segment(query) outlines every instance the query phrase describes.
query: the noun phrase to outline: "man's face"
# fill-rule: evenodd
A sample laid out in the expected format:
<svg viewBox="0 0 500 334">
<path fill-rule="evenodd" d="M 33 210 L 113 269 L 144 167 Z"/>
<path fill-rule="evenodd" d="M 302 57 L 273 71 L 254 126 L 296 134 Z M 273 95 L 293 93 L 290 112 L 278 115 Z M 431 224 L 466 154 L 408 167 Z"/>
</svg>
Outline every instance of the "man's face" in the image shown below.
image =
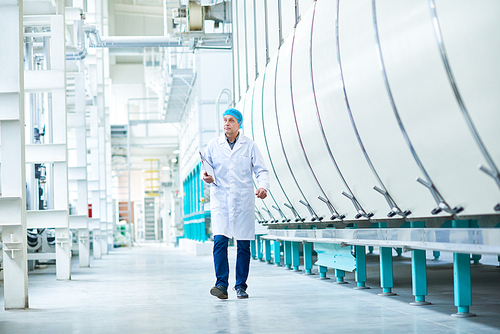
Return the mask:
<svg viewBox="0 0 500 334">
<path fill-rule="evenodd" d="M 239 128 L 239 124 L 235 117 L 230 115 L 225 115 L 224 118 L 224 133 L 228 136 L 232 136 L 236 134 L 238 132 Z"/>
</svg>

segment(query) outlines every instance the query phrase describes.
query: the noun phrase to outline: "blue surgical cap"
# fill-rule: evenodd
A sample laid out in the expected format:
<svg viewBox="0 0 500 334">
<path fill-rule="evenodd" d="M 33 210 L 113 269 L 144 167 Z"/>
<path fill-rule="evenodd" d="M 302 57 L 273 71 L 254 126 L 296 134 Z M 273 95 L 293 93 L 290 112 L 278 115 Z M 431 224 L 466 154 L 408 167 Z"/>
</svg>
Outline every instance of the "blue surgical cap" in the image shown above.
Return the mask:
<svg viewBox="0 0 500 334">
<path fill-rule="evenodd" d="M 233 108 L 229 108 L 223 113 L 223 117 L 227 116 L 225 115 L 230 115 L 235 117 L 238 122 L 240 126 L 241 129 L 242 127 L 242 123 L 243 119 L 242 118 L 242 114 L 237 110 Z"/>
</svg>

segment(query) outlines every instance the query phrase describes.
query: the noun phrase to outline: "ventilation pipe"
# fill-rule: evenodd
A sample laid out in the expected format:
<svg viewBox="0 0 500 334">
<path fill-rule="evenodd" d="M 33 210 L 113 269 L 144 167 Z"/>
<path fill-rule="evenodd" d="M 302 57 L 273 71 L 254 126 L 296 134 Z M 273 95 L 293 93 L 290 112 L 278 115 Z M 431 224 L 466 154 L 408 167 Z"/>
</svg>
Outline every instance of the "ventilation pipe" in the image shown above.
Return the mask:
<svg viewBox="0 0 500 334">
<path fill-rule="evenodd" d="M 216 136 L 219 137 L 220 135 L 220 131 L 221 123 L 219 106 L 220 104 L 220 100 L 223 94 L 226 94 L 228 98 L 227 100 L 228 102 L 227 104 L 229 108 L 233 103 L 232 99 L 231 92 L 229 89 L 225 88 L 219 94 L 216 100 L 216 128 L 215 126 L 216 132 Z"/>
</svg>

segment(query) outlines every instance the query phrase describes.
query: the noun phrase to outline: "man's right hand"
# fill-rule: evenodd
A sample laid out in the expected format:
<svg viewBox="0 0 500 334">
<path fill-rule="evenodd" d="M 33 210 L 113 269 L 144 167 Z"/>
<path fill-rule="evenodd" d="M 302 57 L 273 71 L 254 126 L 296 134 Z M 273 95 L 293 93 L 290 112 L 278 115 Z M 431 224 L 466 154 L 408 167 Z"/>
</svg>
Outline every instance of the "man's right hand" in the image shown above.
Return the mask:
<svg viewBox="0 0 500 334">
<path fill-rule="evenodd" d="M 214 182 L 214 180 L 212 176 L 210 175 L 205 171 L 204 170 L 203 180 L 207 183 L 209 184 Z"/>
</svg>

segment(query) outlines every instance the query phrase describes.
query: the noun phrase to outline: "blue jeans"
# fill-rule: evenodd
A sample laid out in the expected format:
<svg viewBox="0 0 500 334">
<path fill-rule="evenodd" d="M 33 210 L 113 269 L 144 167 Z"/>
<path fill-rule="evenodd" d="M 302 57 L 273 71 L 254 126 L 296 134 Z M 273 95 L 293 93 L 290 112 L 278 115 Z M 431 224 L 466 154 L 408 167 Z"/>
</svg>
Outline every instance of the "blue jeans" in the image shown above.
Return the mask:
<svg viewBox="0 0 500 334">
<path fill-rule="evenodd" d="M 215 285 L 217 286 L 221 285 L 227 288 L 229 285 L 228 281 L 229 277 L 228 246 L 229 238 L 222 235 L 214 235 L 214 241 L 213 256 L 214 258 L 215 272 L 217 280 Z M 235 289 L 243 288 L 245 291 L 247 288 L 246 282 L 248 277 L 250 264 L 250 240 L 237 240 L 237 249 L 236 272 L 236 280 Z"/>
</svg>

